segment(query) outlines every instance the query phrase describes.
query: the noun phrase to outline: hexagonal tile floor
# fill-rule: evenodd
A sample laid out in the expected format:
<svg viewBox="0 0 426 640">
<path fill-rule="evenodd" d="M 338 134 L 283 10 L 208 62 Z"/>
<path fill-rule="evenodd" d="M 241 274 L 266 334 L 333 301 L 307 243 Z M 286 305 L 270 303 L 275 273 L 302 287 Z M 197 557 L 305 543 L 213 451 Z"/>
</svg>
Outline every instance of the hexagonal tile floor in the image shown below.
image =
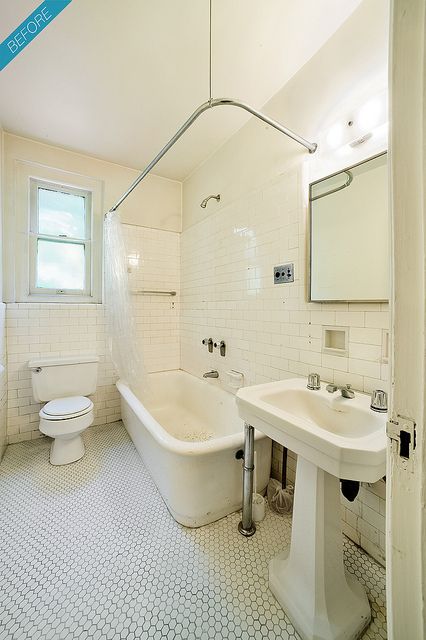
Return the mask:
<svg viewBox="0 0 426 640">
<path fill-rule="evenodd" d="M 246 539 L 237 533 L 238 513 L 199 529 L 186 529 L 172 519 L 122 424 L 93 428 L 86 433 L 87 454 L 81 461 L 65 467 L 52 467 L 48 461 L 49 444 L 46 439 L 9 446 L 0 468 L 0 543 L 3 568 L 0 598 L 0 640 L 117 639 L 226 639 L 230 640 L 299 639 L 298 635 L 268 589 L 268 560 L 290 541 L 291 520 L 269 512 L 253 538 Z M 346 540 L 345 557 L 347 567 L 366 587 L 372 607 L 373 620 L 363 638 L 385 639 L 385 571 L 362 551 Z"/>
</svg>

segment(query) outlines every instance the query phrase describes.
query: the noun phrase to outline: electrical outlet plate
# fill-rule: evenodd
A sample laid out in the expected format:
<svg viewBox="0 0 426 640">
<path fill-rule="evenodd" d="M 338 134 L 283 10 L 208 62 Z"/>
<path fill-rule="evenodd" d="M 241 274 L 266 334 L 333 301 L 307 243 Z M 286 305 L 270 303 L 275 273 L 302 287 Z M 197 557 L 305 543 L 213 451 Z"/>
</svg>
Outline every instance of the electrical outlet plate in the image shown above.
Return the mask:
<svg viewBox="0 0 426 640">
<path fill-rule="evenodd" d="M 287 263 L 289 264 L 279 265 L 274 267 L 274 284 L 287 283 L 294 282 L 294 263 Z"/>
</svg>

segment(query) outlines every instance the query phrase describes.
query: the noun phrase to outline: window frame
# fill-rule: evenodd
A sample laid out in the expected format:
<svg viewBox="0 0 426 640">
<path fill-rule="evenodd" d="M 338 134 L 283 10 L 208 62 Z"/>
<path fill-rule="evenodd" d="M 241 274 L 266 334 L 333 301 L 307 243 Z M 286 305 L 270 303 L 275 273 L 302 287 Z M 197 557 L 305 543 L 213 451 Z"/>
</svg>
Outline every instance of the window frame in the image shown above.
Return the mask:
<svg viewBox="0 0 426 640">
<path fill-rule="evenodd" d="M 52 149 L 48 148 L 47 155 L 39 154 L 38 161 L 19 153 L 11 154 L 6 158 L 6 184 L 4 213 L 4 286 L 3 293 L 5 302 L 64 305 L 89 304 L 102 304 L 103 292 L 103 242 L 104 200 L 105 182 L 100 178 L 76 171 L 85 167 L 81 162 L 67 161 L 67 157 L 61 159 L 61 167 L 52 166 Z M 29 242 L 30 220 L 30 179 L 53 184 L 57 187 L 69 187 L 91 192 L 92 220 L 91 275 L 91 295 L 46 294 L 44 293 L 30 294 L 29 288 L 30 270 Z M 57 160 L 57 152 L 53 159 Z"/>
<path fill-rule="evenodd" d="M 92 278 L 92 196 L 91 190 L 56 183 L 41 179 L 30 178 L 29 245 L 29 295 L 38 297 L 53 296 L 66 296 L 91 297 L 93 285 Z M 58 243 L 83 245 L 85 254 L 85 289 L 56 289 L 36 286 L 38 242 L 40 240 Z M 39 219 L 39 188 L 83 197 L 85 206 L 85 238 L 76 238 L 69 236 L 64 237 L 40 233 L 38 229 Z"/>
</svg>

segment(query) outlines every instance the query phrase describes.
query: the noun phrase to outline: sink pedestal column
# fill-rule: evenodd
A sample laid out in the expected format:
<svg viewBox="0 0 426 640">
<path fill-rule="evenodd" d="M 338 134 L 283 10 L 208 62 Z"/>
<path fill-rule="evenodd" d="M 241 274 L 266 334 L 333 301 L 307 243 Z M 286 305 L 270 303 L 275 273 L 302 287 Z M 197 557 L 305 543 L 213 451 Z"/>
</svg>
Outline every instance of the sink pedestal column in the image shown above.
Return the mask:
<svg viewBox="0 0 426 640">
<path fill-rule="evenodd" d="M 270 562 L 269 571 L 269 587 L 304 640 L 355 640 L 361 635 L 371 618 L 370 606 L 363 588 L 352 576 L 345 572 L 343 560 L 343 544 L 340 515 L 340 480 L 298 456 L 291 544 L 285 551 Z"/>
</svg>

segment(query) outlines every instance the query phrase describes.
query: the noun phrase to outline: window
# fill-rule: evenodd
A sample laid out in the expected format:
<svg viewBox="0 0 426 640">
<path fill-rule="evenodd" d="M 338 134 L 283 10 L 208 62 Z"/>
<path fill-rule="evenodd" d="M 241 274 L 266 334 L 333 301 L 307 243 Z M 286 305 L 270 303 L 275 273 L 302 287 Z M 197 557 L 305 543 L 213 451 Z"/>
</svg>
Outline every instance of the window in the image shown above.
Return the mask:
<svg viewBox="0 0 426 640">
<path fill-rule="evenodd" d="M 15 158 L 14 169 L 8 176 L 8 204 L 4 221 L 4 253 L 5 275 L 3 296 L 7 302 L 66 303 L 74 304 L 89 303 L 102 303 L 102 259 L 104 206 L 103 202 L 104 182 L 93 177 L 25 159 Z"/>
<path fill-rule="evenodd" d="M 90 191 L 72 187 L 64 186 L 39 180 L 31 179 L 30 184 L 29 285 L 29 296 L 85 297 L 92 296 L 92 200 Z"/>
</svg>

